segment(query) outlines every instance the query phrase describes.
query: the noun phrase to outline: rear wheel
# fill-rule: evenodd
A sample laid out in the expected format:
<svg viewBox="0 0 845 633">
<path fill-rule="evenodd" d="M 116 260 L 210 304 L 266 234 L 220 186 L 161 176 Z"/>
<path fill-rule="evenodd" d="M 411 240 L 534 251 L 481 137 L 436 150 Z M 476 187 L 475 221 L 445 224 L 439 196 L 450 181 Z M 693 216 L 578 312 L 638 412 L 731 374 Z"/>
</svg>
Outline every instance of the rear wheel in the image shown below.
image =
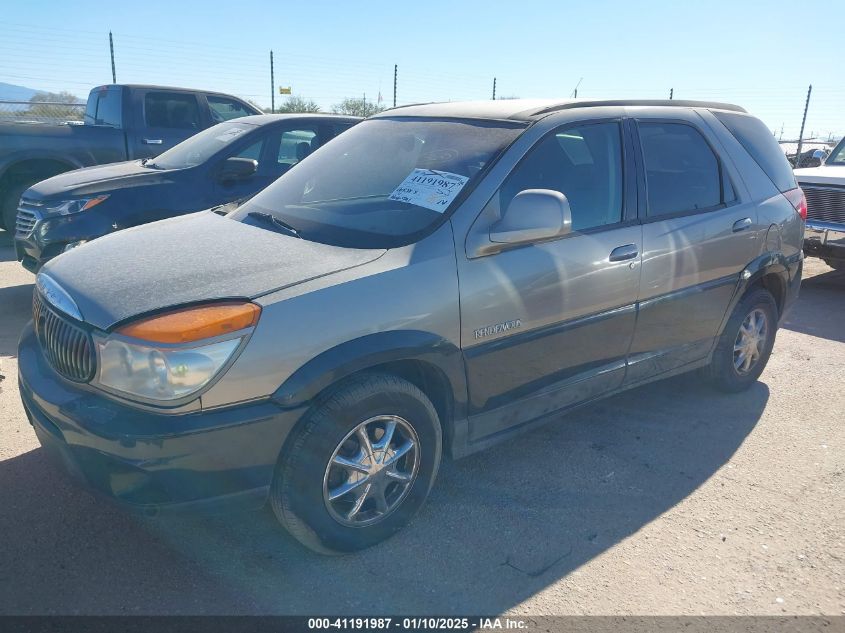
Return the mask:
<svg viewBox="0 0 845 633">
<path fill-rule="evenodd" d="M 718 342 L 710 364 L 704 370 L 705 375 L 713 386 L 720 390 L 728 392 L 737 392 L 747 389 L 757 380 L 767 364 L 775 340 L 778 312 L 776 302 L 771 294 L 763 289 L 756 289 L 744 297 L 736 306 Z"/>
<path fill-rule="evenodd" d="M 390 537 L 408 523 L 426 499 L 435 478 L 441 457 L 441 430 L 437 414 L 429 399 L 414 385 L 395 376 L 384 374 L 363 374 L 344 384 L 312 412 L 293 434 L 278 463 L 270 496 L 272 507 L 278 519 L 295 538 L 311 549 L 324 553 L 348 552 L 363 549 Z"/>
</svg>

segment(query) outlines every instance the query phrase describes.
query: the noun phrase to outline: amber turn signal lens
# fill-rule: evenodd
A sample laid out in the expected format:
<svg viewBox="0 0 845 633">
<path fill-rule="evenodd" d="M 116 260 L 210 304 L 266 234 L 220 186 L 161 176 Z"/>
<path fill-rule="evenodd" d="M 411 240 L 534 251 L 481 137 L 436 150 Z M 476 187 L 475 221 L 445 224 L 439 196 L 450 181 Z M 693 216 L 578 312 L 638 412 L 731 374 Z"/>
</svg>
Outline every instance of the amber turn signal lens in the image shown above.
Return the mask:
<svg viewBox="0 0 845 633">
<path fill-rule="evenodd" d="M 253 326 L 257 323 L 261 310 L 257 304 L 237 302 L 239 303 L 222 303 L 181 309 L 154 316 L 125 326 L 117 330 L 118 334 L 157 343 L 186 343 L 215 337 Z"/>
<path fill-rule="evenodd" d="M 91 199 L 79 210 L 83 211 L 87 210 L 97 205 L 106 200 L 110 196 L 106 194 L 107 195 L 101 195 Z"/>
</svg>

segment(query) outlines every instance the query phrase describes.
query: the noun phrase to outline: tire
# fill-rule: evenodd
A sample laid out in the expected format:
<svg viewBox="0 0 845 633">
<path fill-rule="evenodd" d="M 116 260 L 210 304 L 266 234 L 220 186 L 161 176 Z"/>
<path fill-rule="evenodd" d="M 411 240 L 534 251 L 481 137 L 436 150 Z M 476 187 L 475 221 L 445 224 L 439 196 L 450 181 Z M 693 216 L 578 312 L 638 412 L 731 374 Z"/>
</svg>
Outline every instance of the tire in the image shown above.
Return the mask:
<svg viewBox="0 0 845 633">
<path fill-rule="evenodd" d="M 364 549 L 387 539 L 406 525 L 425 502 L 436 476 L 442 453 L 442 431 L 436 410 L 424 393 L 411 383 L 393 375 L 368 373 L 347 380 L 313 409 L 293 432 L 277 463 L 270 494 L 271 506 L 281 524 L 304 546 L 321 553 L 343 553 Z M 372 449 L 368 458 L 360 432 L 363 424 Z M 356 464 L 357 469 L 337 465 L 334 455 Z M 394 430 L 388 443 L 383 447 L 386 432 L 390 423 Z"/>
<path fill-rule="evenodd" d="M 773 296 L 765 289 L 754 289 L 739 301 L 733 312 L 723 332 L 719 338 L 710 363 L 702 372 L 714 388 L 724 392 L 735 393 L 748 389 L 759 377 L 765 368 L 774 344 L 777 328 L 778 308 Z M 749 338 L 744 338 L 740 328 L 748 332 L 757 332 Z M 764 317 L 764 331 L 759 330 L 760 315 Z M 735 346 L 741 346 L 744 342 L 747 346 L 743 349 L 735 350 Z M 749 349 L 756 349 L 756 360 L 754 353 L 748 354 Z"/>
<path fill-rule="evenodd" d="M 2 200 L 2 225 L 8 232 L 14 234 L 17 210 L 21 196 L 35 182 L 30 182 L 12 186 Z"/>
</svg>

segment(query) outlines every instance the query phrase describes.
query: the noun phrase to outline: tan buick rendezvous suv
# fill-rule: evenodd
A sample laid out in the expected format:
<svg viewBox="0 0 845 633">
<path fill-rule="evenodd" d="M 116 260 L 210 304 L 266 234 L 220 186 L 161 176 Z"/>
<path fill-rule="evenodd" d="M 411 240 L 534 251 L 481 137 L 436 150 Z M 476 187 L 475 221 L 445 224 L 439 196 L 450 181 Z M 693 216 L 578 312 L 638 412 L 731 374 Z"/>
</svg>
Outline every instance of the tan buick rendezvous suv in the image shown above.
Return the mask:
<svg viewBox="0 0 845 633">
<path fill-rule="evenodd" d="M 716 103 L 673 101 L 507 101 L 402 106 L 372 117 L 321 147 L 251 200 L 229 213 L 201 212 L 115 233 L 56 257 L 37 275 L 33 320 L 23 333 L 19 349 L 20 390 L 27 414 L 44 448 L 91 487 L 147 513 L 206 505 L 271 506 L 282 524 L 301 542 L 317 551 L 350 551 L 373 545 L 405 526 L 426 499 L 444 455 L 460 457 L 550 420 L 577 406 L 658 379 L 695 369 L 719 390 L 740 392 L 758 379 L 770 355 L 777 329 L 800 289 L 805 203 L 787 162 L 765 125 L 738 107 Z"/>
</svg>

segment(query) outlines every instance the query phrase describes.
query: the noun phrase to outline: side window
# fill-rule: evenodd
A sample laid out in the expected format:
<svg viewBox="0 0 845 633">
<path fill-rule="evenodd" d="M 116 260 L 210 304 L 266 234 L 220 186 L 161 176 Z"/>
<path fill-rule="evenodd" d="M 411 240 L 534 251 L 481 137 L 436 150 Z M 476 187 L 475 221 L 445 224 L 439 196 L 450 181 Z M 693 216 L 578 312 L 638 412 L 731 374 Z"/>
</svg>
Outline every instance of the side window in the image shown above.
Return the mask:
<svg viewBox="0 0 845 633">
<path fill-rule="evenodd" d="M 690 125 L 671 123 L 641 122 L 638 126 L 646 174 L 648 209 L 648 216 L 657 216 L 715 207 L 734 198 L 732 188 L 725 197 L 722 190 L 723 172 L 718 159 L 700 132 Z"/>
<path fill-rule="evenodd" d="M 233 157 L 253 159 L 260 162 L 262 150 L 264 144 L 264 140 L 260 140 L 247 147 L 237 154 L 233 155 Z"/>
<path fill-rule="evenodd" d="M 622 218 L 622 198 L 623 184 L 621 130 L 618 121 L 564 128 L 547 136 L 536 145 L 516 167 L 500 190 L 500 209 L 504 210 L 516 194 L 526 189 L 547 189 L 562 192 L 567 198 L 571 208 L 573 230 L 583 230 L 620 222 Z"/>
<path fill-rule="evenodd" d="M 791 166 L 785 156 L 783 151 L 768 128 L 758 119 L 746 114 L 727 112 L 712 112 L 721 121 L 770 178 L 780 191 L 787 191 L 797 186 Z"/>
<path fill-rule="evenodd" d="M 147 126 L 153 128 L 192 129 L 200 129 L 199 109 L 196 97 L 192 94 L 167 93 L 163 92 L 150 92 L 145 95 L 144 106 L 145 121 Z"/>
<path fill-rule="evenodd" d="M 85 123 L 91 125 L 100 125 L 114 127 L 121 127 L 122 122 L 121 103 L 121 94 L 120 90 L 110 89 L 99 89 L 96 94 L 92 94 L 89 98 L 85 116 Z"/>
<path fill-rule="evenodd" d="M 222 97 L 207 95 L 207 99 L 210 109 L 211 117 L 214 122 L 220 122 L 245 116 L 251 115 L 254 113 L 246 109 L 244 105 L 237 101 Z"/>
<path fill-rule="evenodd" d="M 291 167 L 310 154 L 319 144 L 316 129 L 306 128 L 307 129 L 290 130 L 284 131 L 281 135 L 278 156 L 278 164 Z"/>
</svg>

